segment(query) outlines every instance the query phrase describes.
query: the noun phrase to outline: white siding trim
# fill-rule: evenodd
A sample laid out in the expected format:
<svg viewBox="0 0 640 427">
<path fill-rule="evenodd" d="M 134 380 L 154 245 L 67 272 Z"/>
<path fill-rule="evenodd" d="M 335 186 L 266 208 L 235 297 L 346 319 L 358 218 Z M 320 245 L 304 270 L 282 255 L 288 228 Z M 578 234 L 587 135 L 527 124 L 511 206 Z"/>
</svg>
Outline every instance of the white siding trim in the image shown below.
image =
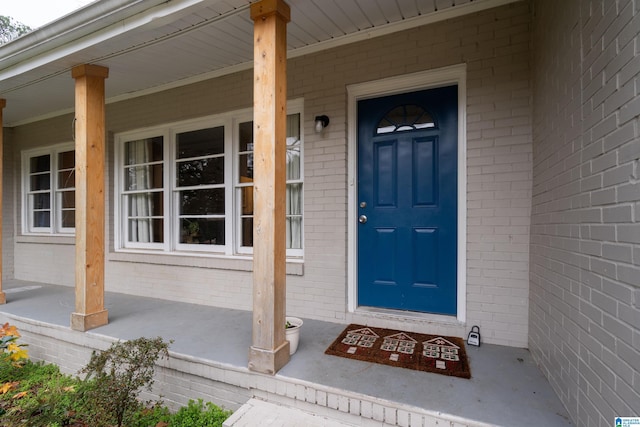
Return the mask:
<svg viewBox="0 0 640 427">
<path fill-rule="evenodd" d="M 348 102 L 347 120 L 348 168 L 348 241 L 347 280 L 348 284 L 347 301 L 348 311 L 352 313 L 358 311 L 357 300 L 357 247 L 356 236 L 357 196 L 356 192 L 357 168 L 357 104 L 359 100 L 397 93 L 407 92 L 454 84 L 458 85 L 458 209 L 457 300 L 457 321 L 463 324 L 466 320 L 466 278 L 467 214 L 466 125 L 466 63 L 453 66 L 353 85 L 347 86 Z M 422 316 L 438 323 L 451 323 L 450 317 L 426 314 Z"/>
</svg>

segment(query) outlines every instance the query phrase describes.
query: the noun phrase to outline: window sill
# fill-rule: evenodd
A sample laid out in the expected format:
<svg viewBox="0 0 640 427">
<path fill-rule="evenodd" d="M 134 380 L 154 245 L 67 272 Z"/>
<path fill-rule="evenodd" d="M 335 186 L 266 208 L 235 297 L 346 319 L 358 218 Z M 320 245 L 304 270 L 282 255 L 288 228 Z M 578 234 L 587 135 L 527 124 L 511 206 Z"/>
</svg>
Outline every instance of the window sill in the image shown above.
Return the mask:
<svg viewBox="0 0 640 427">
<path fill-rule="evenodd" d="M 68 245 L 75 245 L 75 235 L 46 234 L 35 234 L 31 235 L 20 235 L 16 236 L 15 242 L 18 243 L 45 244 Z"/>
<path fill-rule="evenodd" d="M 236 256 L 224 255 L 200 254 L 175 252 L 171 254 L 147 251 L 120 250 L 116 252 L 111 252 L 107 254 L 107 260 L 115 262 L 126 262 L 148 264 L 204 268 L 253 272 L 253 261 L 251 256 L 234 255 Z M 286 264 L 286 275 L 300 276 L 304 275 L 304 263 L 302 259 L 287 259 Z"/>
</svg>

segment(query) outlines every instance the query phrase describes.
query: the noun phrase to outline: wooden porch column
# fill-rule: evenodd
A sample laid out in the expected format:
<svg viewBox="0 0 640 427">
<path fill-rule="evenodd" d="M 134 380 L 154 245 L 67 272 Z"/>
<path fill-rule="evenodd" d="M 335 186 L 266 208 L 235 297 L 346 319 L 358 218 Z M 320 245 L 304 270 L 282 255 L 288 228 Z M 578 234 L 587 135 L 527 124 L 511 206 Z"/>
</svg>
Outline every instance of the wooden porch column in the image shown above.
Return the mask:
<svg viewBox="0 0 640 427">
<path fill-rule="evenodd" d="M 6 304 L 6 295 L 3 291 L 2 284 L 3 264 L 2 259 L 2 239 L 3 235 L 2 222 L 3 217 L 2 212 L 3 206 L 2 202 L 3 196 L 3 179 L 2 181 L 4 167 L 3 162 L 3 148 L 4 144 L 3 135 L 3 110 L 6 105 L 6 99 L 0 99 L 0 304 Z"/>
<path fill-rule="evenodd" d="M 76 162 L 75 169 L 76 195 L 75 232 L 76 237 L 75 286 L 75 312 L 71 314 L 71 329 L 85 331 L 108 323 L 108 314 L 104 307 L 104 239 L 105 209 L 104 200 L 105 128 L 105 80 L 108 76 L 108 69 L 100 66 L 83 64 L 72 69 L 72 76 L 75 80 L 75 152 Z"/>
<path fill-rule="evenodd" d="M 252 345 L 249 352 L 249 369 L 263 373 L 274 374 L 289 361 L 289 343 L 285 338 L 286 282 L 285 202 L 286 180 L 286 67 L 286 25 L 290 18 L 290 7 L 283 0 L 263 0 L 251 5 L 251 17 L 254 22 L 254 210 L 253 259 L 253 324 Z"/>
</svg>

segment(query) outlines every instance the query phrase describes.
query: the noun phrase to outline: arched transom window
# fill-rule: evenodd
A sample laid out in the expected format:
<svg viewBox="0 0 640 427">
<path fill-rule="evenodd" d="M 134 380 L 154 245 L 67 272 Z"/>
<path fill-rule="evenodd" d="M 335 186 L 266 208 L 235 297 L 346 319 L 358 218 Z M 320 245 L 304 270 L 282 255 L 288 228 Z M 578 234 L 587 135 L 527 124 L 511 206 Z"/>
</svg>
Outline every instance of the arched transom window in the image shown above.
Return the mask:
<svg viewBox="0 0 640 427">
<path fill-rule="evenodd" d="M 418 105 L 412 104 L 407 104 L 396 107 L 388 112 L 377 125 L 376 130 L 376 134 L 384 134 L 422 129 L 433 128 L 437 127 L 432 117 L 425 109 Z"/>
</svg>

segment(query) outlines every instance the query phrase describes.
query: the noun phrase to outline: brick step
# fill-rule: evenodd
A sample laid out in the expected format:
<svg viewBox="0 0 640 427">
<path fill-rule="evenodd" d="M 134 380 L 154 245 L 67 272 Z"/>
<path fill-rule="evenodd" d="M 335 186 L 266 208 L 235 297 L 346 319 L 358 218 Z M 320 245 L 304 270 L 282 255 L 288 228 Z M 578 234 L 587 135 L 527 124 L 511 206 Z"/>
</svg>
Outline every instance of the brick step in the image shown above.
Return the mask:
<svg viewBox="0 0 640 427">
<path fill-rule="evenodd" d="M 495 425 L 436 411 L 428 410 L 366 395 L 279 376 L 265 377 L 250 390 L 254 400 L 293 410 L 299 413 L 311 415 L 313 420 L 328 420 L 319 424 L 267 424 L 275 426 L 343 426 L 378 427 L 497 427 Z M 233 426 L 260 426 L 265 424 L 240 424 Z"/>
</svg>

